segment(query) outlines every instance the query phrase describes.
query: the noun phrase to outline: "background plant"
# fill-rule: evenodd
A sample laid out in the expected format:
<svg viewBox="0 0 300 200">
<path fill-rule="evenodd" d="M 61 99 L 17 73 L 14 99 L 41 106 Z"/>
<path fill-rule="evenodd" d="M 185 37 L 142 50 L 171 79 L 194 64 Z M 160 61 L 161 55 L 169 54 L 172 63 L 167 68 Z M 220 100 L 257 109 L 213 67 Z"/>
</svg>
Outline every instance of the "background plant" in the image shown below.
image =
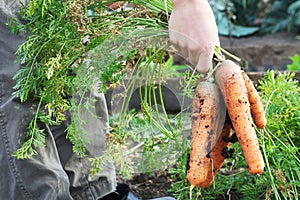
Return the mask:
<svg viewBox="0 0 300 200">
<path fill-rule="evenodd" d="M 287 70 L 290 71 L 300 71 L 300 58 L 299 54 L 294 54 L 296 55 L 291 56 L 290 59 L 292 62 L 292 63 L 287 65 Z"/>
<path fill-rule="evenodd" d="M 244 2 L 248 2 L 248 1 L 220 0 L 214 0 L 216 1 L 211 1 L 211 5 L 214 12 L 214 14 L 218 28 L 219 34 L 221 35 L 233 37 L 239 37 L 251 35 L 255 33 L 260 29 L 252 25 L 254 24 L 249 22 L 254 20 L 255 5 L 244 4 Z"/>
<path fill-rule="evenodd" d="M 285 1 L 281 0 L 276 0 L 273 4 L 270 10 L 265 16 L 262 25 L 261 30 L 264 34 L 280 32 L 281 31 L 285 31 L 294 33 L 299 34 L 300 22 L 300 17 L 299 13 L 300 7 L 300 1 L 290 0 Z"/>
<path fill-rule="evenodd" d="M 286 0 L 288 1 L 280 0 L 271 1 L 253 0 L 215 0 L 210 2 L 215 14 L 220 35 L 239 37 L 252 35 L 253 33 L 270 34 L 281 32 L 288 32 L 296 34 L 299 34 L 300 20 L 299 13 L 300 5 L 300 1 L 296 0 Z"/>
</svg>

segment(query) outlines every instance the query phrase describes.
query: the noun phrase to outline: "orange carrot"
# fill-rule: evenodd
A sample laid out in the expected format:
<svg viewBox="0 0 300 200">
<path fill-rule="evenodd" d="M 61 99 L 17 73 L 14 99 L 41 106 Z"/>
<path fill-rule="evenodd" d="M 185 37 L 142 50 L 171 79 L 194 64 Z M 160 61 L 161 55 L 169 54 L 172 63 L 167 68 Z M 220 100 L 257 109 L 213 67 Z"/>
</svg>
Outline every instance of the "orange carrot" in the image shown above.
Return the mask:
<svg viewBox="0 0 300 200">
<path fill-rule="evenodd" d="M 214 180 L 215 177 L 222 166 L 226 157 L 227 156 L 223 154 L 224 149 L 226 149 L 229 145 L 230 143 L 224 140 L 224 138 L 230 138 L 232 135 L 231 123 L 227 120 L 224 125 L 223 129 L 219 138 L 215 146 L 214 146 L 210 155 L 211 163 L 212 164 L 207 175 L 205 182 L 204 182 L 198 185 L 202 188 L 206 188 L 210 186 Z"/>
<path fill-rule="evenodd" d="M 198 185 L 206 181 L 207 175 L 209 170 L 211 166 L 211 159 L 208 158 L 208 154 L 212 151 L 212 149 L 215 144 L 220 133 L 221 133 L 225 118 L 225 113 L 226 109 L 222 97 L 216 84 L 211 83 L 207 81 L 199 83 L 196 88 L 194 97 L 192 103 L 192 139 L 191 144 L 190 157 L 187 168 L 187 178 L 192 186 L 193 187 Z"/>
<path fill-rule="evenodd" d="M 221 91 L 224 97 L 225 103 L 234 129 L 238 138 L 240 144 L 248 167 L 248 171 L 252 174 L 259 174 L 263 172 L 264 166 L 264 161 L 261 153 L 259 148 L 258 139 L 254 128 L 252 124 L 252 119 L 245 81 L 244 81 L 240 67 L 236 65 L 233 61 L 226 60 L 219 64 L 221 65 L 216 69 L 215 76 L 215 80 Z"/>
<path fill-rule="evenodd" d="M 260 98 L 259 94 L 256 89 L 253 83 L 245 72 L 242 72 L 243 76 L 246 86 L 248 94 L 249 103 L 250 103 L 251 112 L 255 125 L 260 128 L 264 128 L 266 124 L 267 120 L 266 120 L 264 108 Z"/>
</svg>

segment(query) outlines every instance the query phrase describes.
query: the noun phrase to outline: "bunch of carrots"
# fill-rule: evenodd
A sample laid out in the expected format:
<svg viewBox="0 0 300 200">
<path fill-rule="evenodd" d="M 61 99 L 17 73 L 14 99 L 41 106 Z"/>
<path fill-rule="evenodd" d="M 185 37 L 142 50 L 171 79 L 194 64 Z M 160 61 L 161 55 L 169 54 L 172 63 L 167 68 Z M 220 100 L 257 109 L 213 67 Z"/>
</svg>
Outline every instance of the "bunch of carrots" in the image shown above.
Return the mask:
<svg viewBox="0 0 300 200">
<path fill-rule="evenodd" d="M 223 59 L 218 61 L 214 71 L 214 82 L 210 82 L 206 80 L 201 82 L 197 85 L 192 103 L 192 138 L 188 164 L 187 165 L 187 178 L 191 185 L 191 190 L 196 186 L 206 188 L 210 186 L 222 165 L 227 154 L 226 151 L 230 143 L 236 140 L 240 143 L 249 173 L 254 174 L 259 174 L 263 172 L 264 166 L 264 161 L 260 150 L 256 133 L 255 126 L 263 129 L 266 124 L 266 119 L 264 109 L 259 94 L 246 73 L 235 62 L 228 59 Z"/>
</svg>

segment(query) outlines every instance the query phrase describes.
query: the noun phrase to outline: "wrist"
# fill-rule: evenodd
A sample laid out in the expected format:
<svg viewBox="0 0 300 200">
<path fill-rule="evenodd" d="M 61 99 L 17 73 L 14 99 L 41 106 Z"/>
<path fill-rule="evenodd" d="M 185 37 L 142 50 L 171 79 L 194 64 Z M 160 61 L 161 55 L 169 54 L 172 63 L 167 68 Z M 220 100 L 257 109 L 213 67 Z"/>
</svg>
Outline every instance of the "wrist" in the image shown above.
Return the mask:
<svg viewBox="0 0 300 200">
<path fill-rule="evenodd" d="M 196 3 L 207 2 L 207 0 L 171 0 L 171 1 L 173 4 L 173 6 L 184 5 L 185 4 Z"/>
</svg>

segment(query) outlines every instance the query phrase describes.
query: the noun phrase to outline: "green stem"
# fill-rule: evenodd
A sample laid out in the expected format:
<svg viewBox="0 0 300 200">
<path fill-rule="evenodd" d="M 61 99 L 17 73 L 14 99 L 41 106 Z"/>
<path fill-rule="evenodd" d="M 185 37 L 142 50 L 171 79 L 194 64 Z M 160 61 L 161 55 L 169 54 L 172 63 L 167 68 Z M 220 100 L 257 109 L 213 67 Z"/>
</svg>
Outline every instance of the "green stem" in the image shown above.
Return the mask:
<svg viewBox="0 0 300 200">
<path fill-rule="evenodd" d="M 232 58 L 238 62 L 242 61 L 241 60 L 241 59 L 229 52 L 219 46 L 215 46 L 214 55 L 220 60 L 218 61 L 222 61 L 226 58 L 221 54 L 223 53 L 228 56 Z"/>
<path fill-rule="evenodd" d="M 270 183 L 274 193 L 276 199 L 280 199 L 280 196 L 277 189 L 276 184 L 274 181 L 274 178 L 272 173 L 271 168 L 269 163 L 267 153 L 266 155 L 265 143 L 264 139 L 262 141 L 263 143 L 262 147 L 264 159 L 265 159 L 266 167 L 270 177 L 271 181 L 271 183 Z"/>
</svg>

